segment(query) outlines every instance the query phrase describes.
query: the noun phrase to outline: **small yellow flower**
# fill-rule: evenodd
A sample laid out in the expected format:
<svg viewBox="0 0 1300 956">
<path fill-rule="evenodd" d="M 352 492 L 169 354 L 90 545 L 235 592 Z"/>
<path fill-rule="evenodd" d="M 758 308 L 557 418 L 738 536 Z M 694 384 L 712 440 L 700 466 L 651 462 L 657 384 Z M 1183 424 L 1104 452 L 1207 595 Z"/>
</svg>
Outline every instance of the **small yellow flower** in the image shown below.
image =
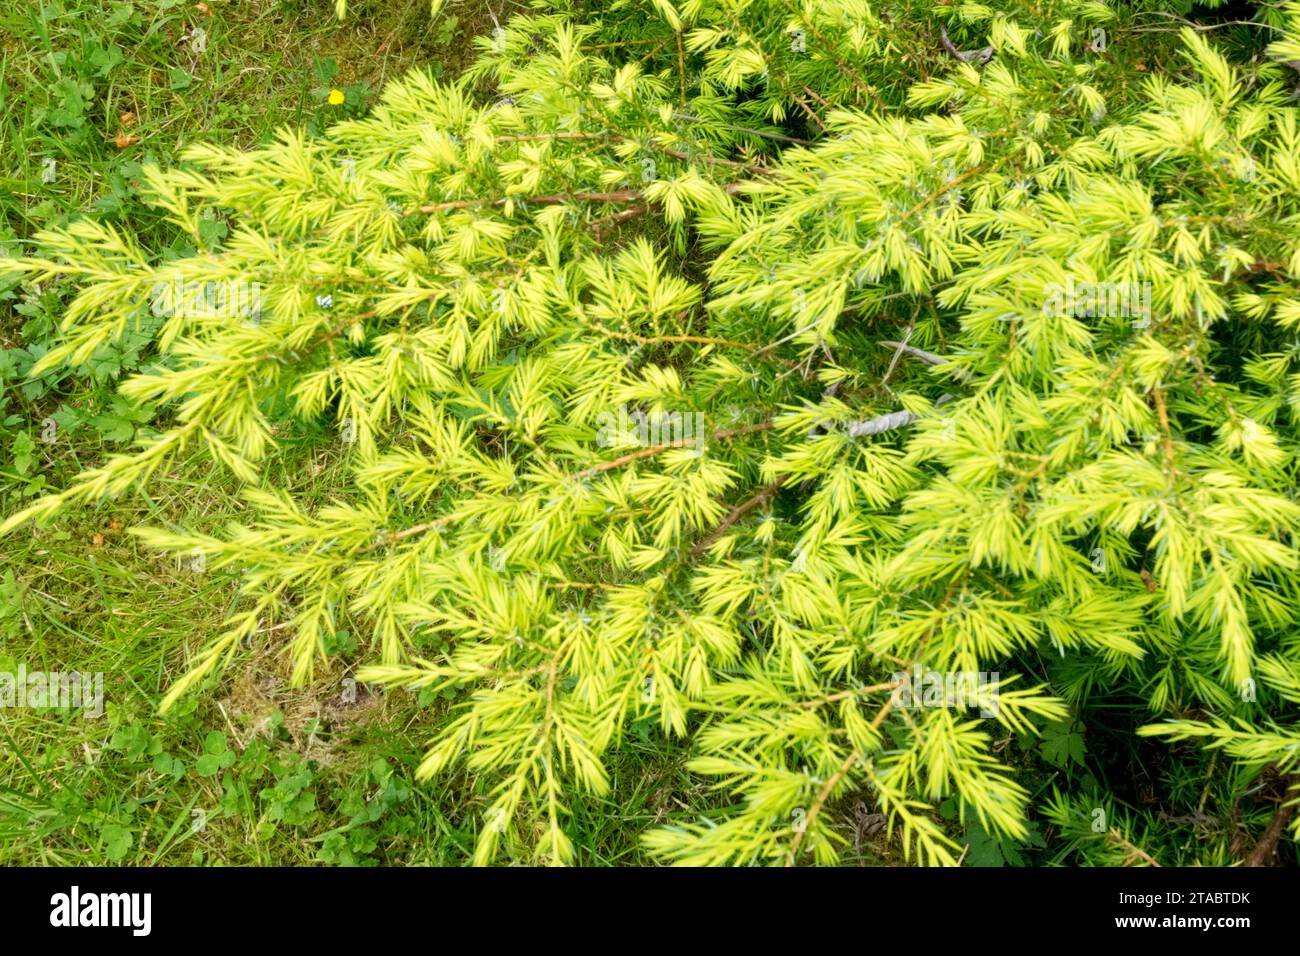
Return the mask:
<svg viewBox="0 0 1300 956">
<path fill-rule="evenodd" d="M 332 89 L 328 96 L 328 103 L 333 106 L 337 106 L 342 105 L 345 101 L 345 94 L 340 89 Z"/>
</svg>

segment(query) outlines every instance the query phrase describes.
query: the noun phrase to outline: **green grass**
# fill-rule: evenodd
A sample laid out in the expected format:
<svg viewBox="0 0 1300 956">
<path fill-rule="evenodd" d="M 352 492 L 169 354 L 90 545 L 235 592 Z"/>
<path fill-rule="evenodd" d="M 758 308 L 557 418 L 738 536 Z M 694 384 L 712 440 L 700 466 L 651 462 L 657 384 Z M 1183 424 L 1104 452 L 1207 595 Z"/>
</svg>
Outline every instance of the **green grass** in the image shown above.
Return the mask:
<svg viewBox="0 0 1300 956">
<path fill-rule="evenodd" d="M 465 859 L 479 825 L 467 781 L 415 786 L 412 777 L 428 709 L 446 702 L 342 696 L 347 647 L 311 687 L 290 690 L 271 623 L 219 679 L 162 718 L 156 704 L 197 647 L 218 630 L 235 597 L 234 581 L 143 551 L 124 529 L 140 523 L 188 522 L 210 527 L 238 517 L 240 504 L 226 478 L 198 463 L 167 478 L 160 493 L 77 513 L 47 529 L 0 543 L 0 670 L 103 672 L 106 707 L 100 718 L 55 710 L 0 708 L 0 864 L 172 864 L 451 863 Z M 443 76 L 459 70 L 477 24 L 463 13 L 431 28 L 425 2 L 356 4 L 346 24 L 334 20 L 331 2 L 209 2 L 207 14 L 196 3 L 54 0 L 0 9 L 0 240 L 11 249 L 47 226 L 85 215 L 121 222 L 156 247 L 180 249 L 167 223 L 139 200 L 140 164 L 173 162 L 182 145 L 200 138 L 251 147 L 287 123 L 317 132 L 334 119 L 363 111 L 386 79 L 419 65 Z M 129 442 L 148 421 L 112 401 L 113 384 L 149 358 L 147 335 L 125 352 L 100 356 L 78 374 L 28 382 L 25 369 L 53 337 L 66 289 L 21 287 L 0 278 L 0 504 L 4 511 Z M 287 461 L 281 466 L 327 496 L 331 472 L 322 461 Z M 332 87 L 347 93 L 344 106 L 327 104 Z M 41 422 L 57 421 L 50 444 L 42 441 Z"/>
<path fill-rule="evenodd" d="M 360 110 L 384 81 L 418 64 L 447 75 L 458 71 L 469 47 L 466 36 L 480 26 L 467 16 L 430 27 L 424 0 L 358 4 L 351 19 L 339 24 L 325 0 L 212 0 L 205 15 L 198 4 L 176 0 L 47 0 L 43 3 L 7 5 L 0 13 L 0 137 L 7 159 L 1 210 L 14 229 L 34 229 L 67 215 L 93 210 L 111 216 L 130 216 L 136 228 L 158 218 L 138 205 L 133 180 L 141 161 L 170 159 L 184 143 L 201 138 L 248 146 L 264 140 L 277 128 L 288 123 L 318 129 L 341 114 Z M 349 99 L 341 108 L 326 104 L 330 88 L 344 89 Z M 54 161 L 53 183 L 42 182 L 49 159 Z"/>
</svg>

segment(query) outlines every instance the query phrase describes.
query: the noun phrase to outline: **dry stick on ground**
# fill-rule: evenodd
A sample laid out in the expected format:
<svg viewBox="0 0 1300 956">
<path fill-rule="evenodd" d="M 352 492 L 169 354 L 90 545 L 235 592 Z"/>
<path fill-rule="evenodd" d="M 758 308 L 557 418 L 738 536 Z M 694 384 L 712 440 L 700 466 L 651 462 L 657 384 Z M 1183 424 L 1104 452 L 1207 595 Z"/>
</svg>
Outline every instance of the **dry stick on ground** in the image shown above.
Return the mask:
<svg viewBox="0 0 1300 956">
<path fill-rule="evenodd" d="M 898 345 L 884 374 L 881 380 L 881 387 L 886 386 L 895 369 L 900 358 L 904 353 L 904 349 L 912 334 L 913 335 L 915 319 L 906 329 L 902 340 Z"/>
<path fill-rule="evenodd" d="M 904 409 L 866 420 L 847 423 L 844 427 L 845 432 L 851 439 L 878 434 L 908 426 L 919 420 L 920 416 Z M 936 402 L 936 406 L 954 397 L 946 394 Z"/>
<path fill-rule="evenodd" d="M 961 61 L 981 65 L 987 62 L 992 58 L 994 51 L 992 46 L 987 46 L 978 50 L 962 51 L 957 50 L 946 33 L 946 28 L 941 25 L 940 39 L 945 49 L 953 56 Z"/>
<path fill-rule="evenodd" d="M 904 410 L 900 410 L 865 420 L 847 423 L 844 427 L 845 432 L 851 439 L 878 434 L 907 426 L 919 420 L 920 415 Z M 904 353 L 912 355 L 931 365 L 948 365 L 950 360 L 921 349 L 908 345 L 904 342 L 882 341 L 880 345 L 896 349 L 898 353 Z M 962 369 L 954 369 L 953 375 L 964 383 L 970 384 L 973 379 L 969 372 Z M 955 396 L 945 393 L 936 400 L 935 407 L 952 400 Z"/>
<path fill-rule="evenodd" d="M 856 438 L 879 434 L 907 426 L 919 420 L 921 416 L 906 410 L 899 410 L 869 419 L 847 423 L 842 427 L 849 438 Z M 934 408 L 954 399 L 952 394 L 945 393 L 934 402 Z"/>
<path fill-rule="evenodd" d="M 1244 862 L 1245 867 L 1262 867 L 1270 865 L 1282 834 L 1285 831 L 1296 811 L 1296 798 L 1290 798 L 1290 791 L 1294 788 L 1300 787 L 1300 777 L 1294 776 L 1283 777 L 1283 792 L 1280 804 L 1273 818 L 1255 846 Z"/>
</svg>

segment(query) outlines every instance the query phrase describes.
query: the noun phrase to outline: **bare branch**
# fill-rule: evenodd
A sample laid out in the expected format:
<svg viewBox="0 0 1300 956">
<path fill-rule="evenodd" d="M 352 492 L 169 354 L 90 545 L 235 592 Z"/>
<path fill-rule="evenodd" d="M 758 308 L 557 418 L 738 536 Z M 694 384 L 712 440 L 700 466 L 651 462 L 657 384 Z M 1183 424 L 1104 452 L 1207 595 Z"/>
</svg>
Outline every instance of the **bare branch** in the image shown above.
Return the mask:
<svg viewBox="0 0 1300 956">
<path fill-rule="evenodd" d="M 900 342 L 886 340 L 878 343 L 882 346 L 896 349 L 899 352 L 907 354 L 917 358 L 932 366 L 951 365 L 951 360 L 919 348 Z M 963 369 L 952 367 L 951 371 L 954 377 L 965 384 L 971 384 L 973 379 L 970 373 Z"/>
<path fill-rule="evenodd" d="M 985 64 L 992 58 L 994 51 L 992 46 L 987 46 L 979 50 L 961 51 L 957 50 L 947 35 L 945 27 L 941 26 L 941 41 L 946 50 L 953 56 L 961 61 L 981 65 Z"/>
</svg>

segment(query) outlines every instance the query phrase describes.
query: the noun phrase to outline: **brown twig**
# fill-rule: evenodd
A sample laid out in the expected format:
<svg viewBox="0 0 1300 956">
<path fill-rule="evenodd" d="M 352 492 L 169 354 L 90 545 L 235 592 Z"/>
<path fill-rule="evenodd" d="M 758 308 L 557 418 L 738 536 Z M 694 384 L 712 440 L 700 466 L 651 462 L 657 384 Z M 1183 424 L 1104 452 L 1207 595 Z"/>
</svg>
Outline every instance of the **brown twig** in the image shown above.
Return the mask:
<svg viewBox="0 0 1300 956">
<path fill-rule="evenodd" d="M 795 102 L 816 125 L 825 133 L 828 129 L 826 125 L 809 104 L 796 94 L 790 93 Z"/>
<path fill-rule="evenodd" d="M 680 106 L 684 108 L 686 104 L 686 86 L 683 45 L 680 29 L 675 35 L 676 41 L 677 60 L 679 79 L 679 100 Z"/>
<path fill-rule="evenodd" d="M 601 133 L 577 132 L 552 132 L 550 133 L 493 135 L 494 142 L 518 142 L 564 140 L 574 140 L 605 139 L 609 138 L 609 134 Z"/>
<path fill-rule="evenodd" d="M 1163 446 L 1166 468 L 1171 476 L 1176 473 L 1176 468 L 1174 463 L 1175 455 L 1168 411 L 1163 390 L 1157 385 L 1153 390 L 1153 396 L 1156 404 L 1159 421 L 1163 432 Z"/>
<path fill-rule="evenodd" d="M 645 205 L 637 205 L 594 221 L 589 226 L 598 241 L 603 239 L 602 232 L 605 228 L 627 221 L 648 211 L 649 207 Z"/>
<path fill-rule="evenodd" d="M 713 345 L 741 350 L 755 356 L 764 351 L 762 347 L 742 342 L 717 337 L 685 334 L 652 336 L 644 336 L 634 333 L 612 330 L 593 322 L 588 327 L 601 334 L 622 340 L 635 342 L 642 345 L 669 344 L 690 344 Z M 790 366 L 796 363 L 778 356 L 773 356 L 771 360 Z M 687 313 L 683 312 L 677 317 L 682 318 Z"/>
<path fill-rule="evenodd" d="M 941 197 L 949 191 L 974 176 L 990 170 L 1004 161 L 1008 157 L 1004 157 L 993 164 L 983 164 L 973 168 L 949 181 L 933 193 L 913 206 L 903 215 L 902 219 L 908 219 Z"/>
<path fill-rule="evenodd" d="M 687 162 L 699 161 L 712 165 L 720 165 L 738 169 L 754 169 L 757 173 L 770 174 L 770 171 L 760 167 L 731 160 L 705 153 L 692 154 L 666 147 L 661 147 L 661 151 L 674 158 Z"/>
<path fill-rule="evenodd" d="M 1146 852 L 1126 839 L 1116 831 L 1110 830 L 1107 834 L 1107 839 L 1111 842 L 1120 846 L 1130 851 L 1130 855 L 1123 865 L 1127 866 L 1135 860 L 1140 858 L 1153 867 L 1162 868 L 1161 864 Z"/>
<path fill-rule="evenodd" d="M 755 495 L 746 501 L 732 508 L 715 529 L 694 545 L 691 556 L 697 556 L 703 553 L 731 527 L 752 510 L 761 506 L 772 498 L 787 481 L 788 476 L 782 475 L 762 489 Z"/>
<path fill-rule="evenodd" d="M 423 206 L 418 210 L 422 213 L 431 214 L 451 210 L 473 208 L 490 205 L 502 205 L 511 200 L 526 204 L 551 205 L 572 201 L 616 202 L 633 202 L 642 198 L 641 190 L 624 189 L 605 192 L 579 192 L 493 199 L 459 200 Z"/>
<path fill-rule="evenodd" d="M 1288 794 L 1291 789 L 1300 785 L 1300 779 L 1293 776 L 1282 777 L 1283 789 L 1281 801 L 1272 819 L 1254 847 L 1243 863 L 1244 867 L 1264 867 L 1270 865 L 1276 852 L 1281 836 L 1289 824 L 1295 813 L 1297 804 L 1296 799 L 1288 800 Z"/>
<path fill-rule="evenodd" d="M 486 199 L 448 201 L 419 207 L 419 213 L 430 214 L 453 210 L 505 205 L 508 201 L 513 201 L 521 204 L 554 205 L 575 201 L 588 202 L 629 203 L 645 199 L 642 190 L 623 189 L 603 192 L 579 192 Z M 745 181 L 724 184 L 721 188 L 730 195 L 738 194 Z"/>
<path fill-rule="evenodd" d="M 577 479 L 587 478 L 666 451 L 695 444 L 700 440 L 693 437 L 680 439 L 666 443 L 641 449 L 591 467 L 577 473 L 573 477 Z M 772 430 L 774 422 L 766 421 L 736 428 L 714 432 L 710 439 L 718 441 L 756 432 Z"/>
<path fill-rule="evenodd" d="M 379 548 L 416 535 L 445 526 L 453 520 L 451 516 L 445 516 L 433 521 L 403 529 L 402 531 L 386 533 L 380 539 L 355 553 L 362 556 Z"/>
<path fill-rule="evenodd" d="M 816 700 L 802 702 L 802 706 L 806 708 L 815 708 L 863 694 L 888 690 L 892 691 L 901 686 L 901 679 L 838 692 Z"/>
</svg>

